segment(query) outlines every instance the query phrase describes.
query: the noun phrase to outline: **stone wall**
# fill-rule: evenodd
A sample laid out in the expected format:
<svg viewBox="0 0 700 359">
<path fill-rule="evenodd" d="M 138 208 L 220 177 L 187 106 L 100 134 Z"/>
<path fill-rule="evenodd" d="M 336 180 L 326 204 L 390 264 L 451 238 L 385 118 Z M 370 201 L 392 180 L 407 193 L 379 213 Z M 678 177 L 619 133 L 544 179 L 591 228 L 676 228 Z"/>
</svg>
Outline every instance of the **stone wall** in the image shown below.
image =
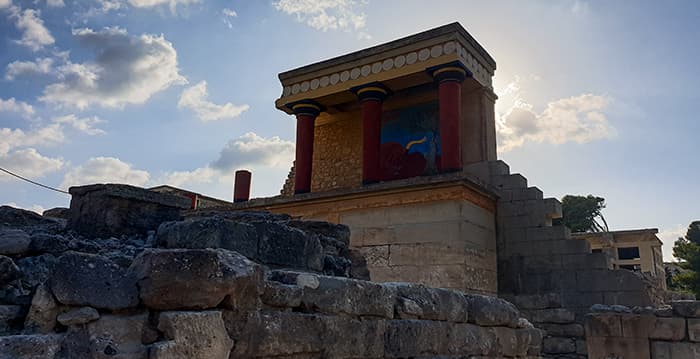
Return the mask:
<svg viewBox="0 0 700 359">
<path fill-rule="evenodd" d="M 700 302 L 694 301 L 676 301 L 667 306 L 654 309 L 650 308 L 635 308 L 631 309 L 623 306 L 595 306 L 591 309 L 595 312 L 586 315 L 585 326 L 590 359 L 605 359 L 610 358 L 629 359 L 684 359 L 700 357 Z"/>
<path fill-rule="evenodd" d="M 353 278 L 362 265 L 346 253 L 350 234 L 347 227 L 320 222 L 295 221 L 287 216 L 253 212 L 188 212 L 188 217 L 133 231 L 122 228 L 107 228 L 101 215 L 80 219 L 81 227 L 66 227 L 66 222 L 3 206 L 0 217 L 0 358 L 169 358 L 408 358 L 538 358 L 543 334 L 519 315 L 517 308 L 503 299 L 408 283 L 376 283 Z M 104 194 L 113 199 L 106 201 L 98 195 L 80 198 L 81 206 L 71 206 L 70 218 L 79 218 L 83 210 L 95 207 L 94 202 L 131 208 L 147 199 L 135 194 L 113 200 L 121 189 L 108 187 Z M 125 211 L 103 208 L 121 218 L 110 218 L 125 226 L 144 222 Z M 81 229 L 89 218 L 106 231 L 93 235 Z M 166 204 L 160 198 L 152 198 L 156 207 Z M 104 235 L 113 230 L 124 234 L 114 236 Z"/>
</svg>

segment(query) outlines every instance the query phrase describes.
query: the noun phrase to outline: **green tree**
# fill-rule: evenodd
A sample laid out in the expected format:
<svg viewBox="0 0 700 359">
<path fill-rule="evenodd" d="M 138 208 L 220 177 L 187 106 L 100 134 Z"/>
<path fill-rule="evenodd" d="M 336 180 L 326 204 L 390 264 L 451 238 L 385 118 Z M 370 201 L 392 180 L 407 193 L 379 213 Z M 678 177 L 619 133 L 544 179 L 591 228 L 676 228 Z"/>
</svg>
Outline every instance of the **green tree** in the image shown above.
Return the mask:
<svg viewBox="0 0 700 359">
<path fill-rule="evenodd" d="M 673 251 L 674 257 L 680 260 L 679 266 L 685 270 L 672 277 L 671 282 L 671 289 L 676 290 L 688 291 L 694 293 L 697 298 L 700 298 L 700 221 L 693 221 L 689 226 L 685 236 L 677 239 L 674 244 Z"/>
<path fill-rule="evenodd" d="M 555 222 L 558 224 L 562 224 L 570 228 L 572 232 L 600 232 L 609 231 L 608 226 L 606 221 L 601 212 L 605 207 L 605 202 L 604 198 L 591 195 L 585 196 L 571 195 L 567 195 L 562 198 L 562 217 Z"/>
</svg>

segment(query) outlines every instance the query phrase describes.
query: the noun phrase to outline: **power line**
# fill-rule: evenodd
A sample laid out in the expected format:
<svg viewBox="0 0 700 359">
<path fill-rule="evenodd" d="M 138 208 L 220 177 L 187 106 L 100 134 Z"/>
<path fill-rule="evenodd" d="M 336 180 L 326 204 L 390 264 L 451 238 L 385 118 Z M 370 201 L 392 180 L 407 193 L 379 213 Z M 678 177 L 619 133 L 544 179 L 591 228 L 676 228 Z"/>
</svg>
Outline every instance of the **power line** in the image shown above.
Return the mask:
<svg viewBox="0 0 700 359">
<path fill-rule="evenodd" d="M 15 177 L 33 184 L 47 189 L 66 194 L 70 194 L 69 192 L 59 189 L 52 187 L 36 182 L 24 177 L 14 173 L 1 167 L 0 166 L 0 170 L 6 173 Z"/>
</svg>

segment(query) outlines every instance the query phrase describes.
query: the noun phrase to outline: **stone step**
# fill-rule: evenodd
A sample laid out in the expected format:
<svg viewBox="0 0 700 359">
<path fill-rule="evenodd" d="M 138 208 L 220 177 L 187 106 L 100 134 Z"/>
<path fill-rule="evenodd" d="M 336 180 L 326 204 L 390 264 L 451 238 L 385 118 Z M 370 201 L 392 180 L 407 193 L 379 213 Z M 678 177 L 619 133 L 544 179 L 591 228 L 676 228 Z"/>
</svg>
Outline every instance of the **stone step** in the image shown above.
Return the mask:
<svg viewBox="0 0 700 359">
<path fill-rule="evenodd" d="M 527 188 L 527 179 L 523 175 L 519 174 L 511 174 L 507 175 L 503 175 L 491 176 L 491 185 L 500 190 L 509 189 L 516 189 Z"/>
<path fill-rule="evenodd" d="M 542 200 L 530 200 L 520 201 L 504 202 L 499 204 L 497 212 L 499 217 L 504 217 L 528 215 L 535 213 L 540 213 L 547 218 L 551 219 L 556 218 L 560 218 L 562 215 L 562 206 L 560 201 L 555 198 L 547 198 Z"/>
<path fill-rule="evenodd" d="M 557 254 L 561 255 L 566 254 L 583 254 L 590 253 L 590 245 L 587 241 L 581 240 L 566 239 L 562 240 L 540 241 L 535 244 L 526 242 L 509 243 L 507 249 L 507 255 L 537 256 Z"/>
<path fill-rule="evenodd" d="M 499 191 L 499 203 L 505 202 L 516 201 L 537 200 L 541 200 L 544 198 L 543 193 L 539 188 L 535 187 L 529 187 L 525 188 L 504 189 Z"/>
</svg>

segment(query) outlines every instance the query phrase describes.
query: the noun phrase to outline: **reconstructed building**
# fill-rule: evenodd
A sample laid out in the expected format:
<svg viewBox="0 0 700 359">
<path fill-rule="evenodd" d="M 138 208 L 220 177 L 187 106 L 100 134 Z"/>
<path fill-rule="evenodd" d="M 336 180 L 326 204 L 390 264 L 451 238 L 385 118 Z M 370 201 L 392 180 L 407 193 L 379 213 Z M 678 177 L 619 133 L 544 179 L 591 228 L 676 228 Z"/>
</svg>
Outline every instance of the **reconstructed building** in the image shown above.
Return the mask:
<svg viewBox="0 0 700 359">
<path fill-rule="evenodd" d="M 615 269 L 624 269 L 646 273 L 654 277 L 659 279 L 659 284 L 665 289 L 665 273 L 662 252 L 662 241 L 657 237 L 658 229 L 652 229 L 626 230 L 617 231 L 588 233 L 574 233 L 572 238 L 585 240 L 591 245 L 592 253 L 600 252 L 605 253 L 610 256 L 612 260 L 612 264 Z"/>
<path fill-rule="evenodd" d="M 405 281 L 506 297 L 525 309 L 533 309 L 529 298 L 557 297 L 556 301 L 535 305 L 535 309 L 559 307 L 582 314 L 594 303 L 646 305 L 659 301 L 653 285 L 631 271 L 616 271 L 611 257 L 591 251 L 590 243 L 572 238 L 567 228 L 552 225 L 552 219 L 561 216 L 561 203 L 553 198 L 544 198 L 542 190 L 529 186 L 524 176 L 510 173 L 508 165 L 497 159 L 494 105 L 496 98 L 491 84 L 496 62 L 459 23 L 454 23 L 377 46 L 281 73 L 282 94 L 275 107 L 297 119 L 296 160 L 280 196 L 235 203 L 234 209 L 267 210 L 299 217 L 349 225 L 351 232 L 350 246 L 360 251 L 366 259 L 372 281 Z"/>
</svg>

